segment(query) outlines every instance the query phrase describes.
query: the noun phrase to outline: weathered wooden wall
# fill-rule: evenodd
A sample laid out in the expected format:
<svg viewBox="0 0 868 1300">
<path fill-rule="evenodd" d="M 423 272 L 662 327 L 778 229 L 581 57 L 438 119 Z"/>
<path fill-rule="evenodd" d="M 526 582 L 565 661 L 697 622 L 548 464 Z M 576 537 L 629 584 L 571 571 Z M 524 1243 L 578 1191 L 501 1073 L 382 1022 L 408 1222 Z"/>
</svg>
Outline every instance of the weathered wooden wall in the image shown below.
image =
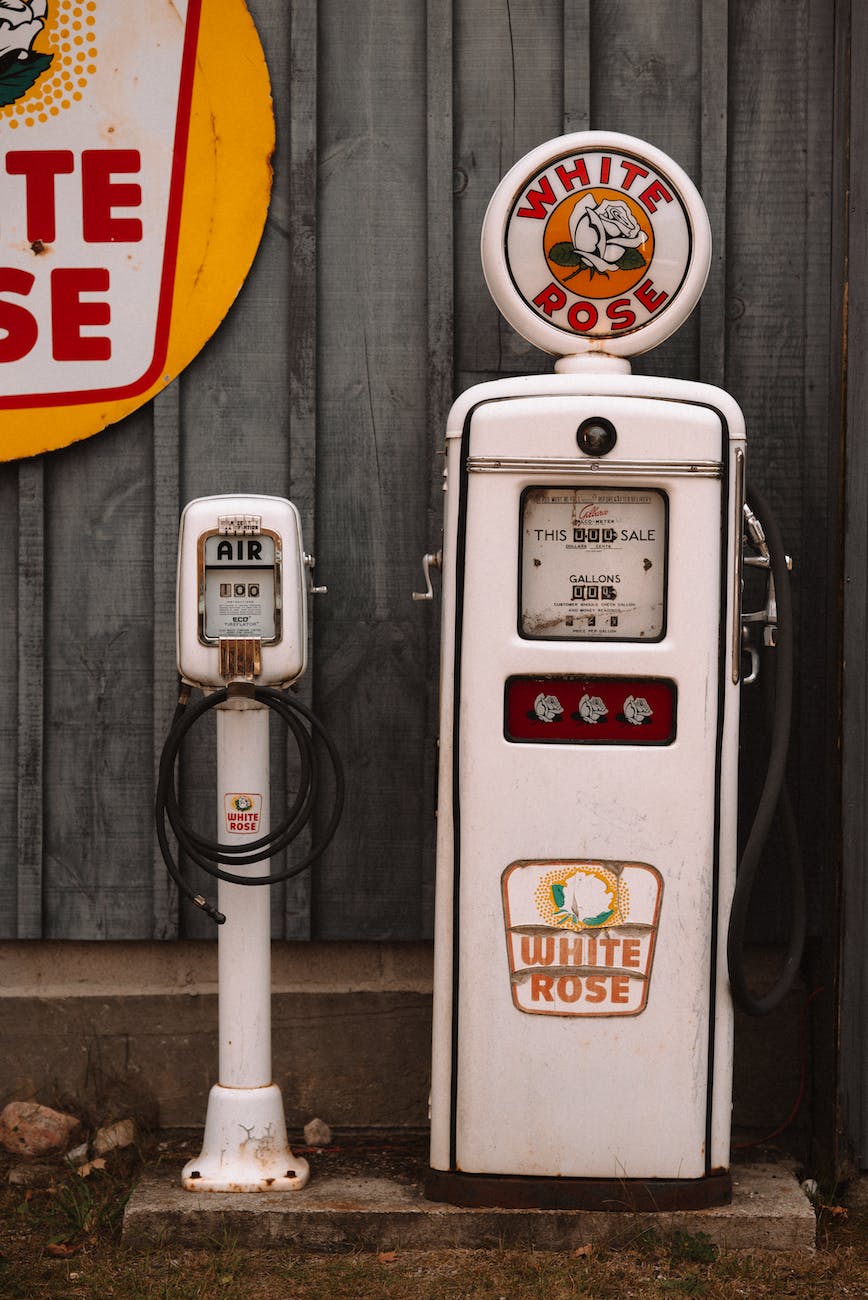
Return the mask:
<svg viewBox="0 0 868 1300">
<path fill-rule="evenodd" d="M 790 767 L 811 875 L 811 926 L 821 969 L 834 952 L 839 827 L 836 700 L 839 645 L 839 349 L 844 226 L 841 50 L 848 30 L 849 3 L 820 0 L 409 0 L 250 0 L 271 72 L 278 129 L 274 194 L 267 228 L 253 271 L 222 329 L 168 393 L 120 425 L 64 452 L 0 468 L 0 655 L 8 670 L 0 717 L 0 936 L 115 939 L 208 935 L 210 922 L 179 911 L 153 843 L 151 811 L 155 766 L 173 704 L 174 561 L 179 510 L 193 496 L 236 490 L 288 494 L 302 509 L 306 544 L 330 593 L 315 600 L 312 665 L 305 690 L 341 748 L 348 771 L 348 806 L 337 841 L 313 876 L 274 892 L 274 934 L 291 938 L 412 939 L 431 933 L 438 607 L 411 602 L 423 553 L 439 545 L 441 431 L 451 398 L 468 385 L 500 375 L 549 370 L 551 363 L 502 323 L 484 287 L 477 250 L 483 211 L 502 172 L 533 145 L 569 129 L 608 128 L 644 137 L 676 158 L 698 183 L 710 212 L 716 251 L 704 302 L 689 324 L 635 369 L 724 384 L 744 407 L 750 436 L 750 473 L 776 506 L 794 560 L 799 642 L 798 722 Z M 210 808 L 211 753 L 204 736 L 184 763 L 183 798 L 188 809 Z M 770 878 L 757 903 L 757 937 L 780 938 L 787 906 L 773 851 Z M 756 775 L 756 707 L 747 703 L 745 807 Z"/>
</svg>

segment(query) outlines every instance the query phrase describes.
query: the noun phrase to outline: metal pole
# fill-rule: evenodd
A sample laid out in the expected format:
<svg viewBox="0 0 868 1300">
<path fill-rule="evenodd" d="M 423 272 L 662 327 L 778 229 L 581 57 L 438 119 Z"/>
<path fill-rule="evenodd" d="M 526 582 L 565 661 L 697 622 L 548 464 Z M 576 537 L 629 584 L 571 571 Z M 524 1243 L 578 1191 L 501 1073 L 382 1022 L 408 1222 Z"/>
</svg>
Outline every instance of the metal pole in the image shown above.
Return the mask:
<svg viewBox="0 0 868 1300">
<path fill-rule="evenodd" d="M 219 1010 L 219 1082 L 212 1087 L 209 1097 L 202 1151 L 182 1172 L 182 1186 L 193 1191 L 298 1191 L 310 1178 L 307 1161 L 294 1157 L 287 1142 L 282 1094 L 272 1079 L 271 1030 L 270 900 L 268 886 L 247 886 L 219 881 L 219 908 L 228 918 L 218 932 Z M 217 707 L 217 811 L 220 842 L 237 844 L 261 838 L 269 829 L 268 709 L 252 700 L 237 697 Z M 262 875 L 263 862 L 231 868 L 236 875 Z"/>
</svg>

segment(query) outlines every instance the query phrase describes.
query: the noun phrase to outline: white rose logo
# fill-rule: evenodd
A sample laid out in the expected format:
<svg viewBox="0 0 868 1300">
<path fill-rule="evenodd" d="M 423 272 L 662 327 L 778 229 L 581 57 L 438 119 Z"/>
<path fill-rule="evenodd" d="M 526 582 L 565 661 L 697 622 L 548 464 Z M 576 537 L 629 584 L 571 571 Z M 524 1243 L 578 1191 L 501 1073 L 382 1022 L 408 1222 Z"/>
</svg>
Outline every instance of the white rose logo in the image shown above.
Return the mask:
<svg viewBox="0 0 868 1300">
<path fill-rule="evenodd" d="M 595 725 L 608 714 L 608 710 L 601 697 L 585 694 L 580 698 L 578 712 L 572 715 L 575 720 L 585 723 Z"/>
<path fill-rule="evenodd" d="M 529 716 L 535 716 L 540 722 L 551 723 L 558 719 L 563 712 L 563 707 L 556 696 L 539 693 L 534 700 L 534 714 Z"/>
<path fill-rule="evenodd" d="M 47 11 L 47 0 L 0 0 L 0 106 L 12 103 L 23 95 L 49 66 L 54 56 L 32 51 L 33 41 L 44 28 Z"/>
<path fill-rule="evenodd" d="M 645 272 L 651 258 L 654 243 L 650 225 L 639 208 L 630 204 L 625 196 L 615 191 L 596 190 L 586 192 L 571 206 L 566 201 L 553 213 L 548 224 L 545 241 L 546 254 L 550 267 L 562 284 L 569 286 L 572 291 L 594 297 L 609 297 L 629 290 Z"/>
<path fill-rule="evenodd" d="M 624 701 L 622 714 L 618 716 L 619 720 L 623 720 L 632 725 L 639 726 L 650 724 L 653 711 L 644 697 L 635 697 L 629 694 Z"/>
</svg>

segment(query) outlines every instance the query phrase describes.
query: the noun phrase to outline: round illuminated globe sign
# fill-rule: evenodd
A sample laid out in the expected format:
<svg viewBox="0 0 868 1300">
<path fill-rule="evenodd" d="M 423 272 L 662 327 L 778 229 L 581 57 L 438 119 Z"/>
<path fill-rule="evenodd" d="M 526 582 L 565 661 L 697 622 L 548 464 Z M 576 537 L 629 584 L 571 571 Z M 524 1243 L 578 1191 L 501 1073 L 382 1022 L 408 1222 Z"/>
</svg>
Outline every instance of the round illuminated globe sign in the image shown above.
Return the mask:
<svg viewBox="0 0 868 1300">
<path fill-rule="evenodd" d="M 707 279 L 711 254 L 711 230 L 702 198 L 684 171 L 670 158 L 652 146 L 627 135 L 592 131 L 558 137 L 527 154 L 504 177 L 490 201 L 482 229 L 482 264 L 488 287 L 501 313 L 524 338 L 547 352 L 563 355 L 601 353 L 627 358 L 651 349 L 679 328 L 696 305 Z"/>
</svg>

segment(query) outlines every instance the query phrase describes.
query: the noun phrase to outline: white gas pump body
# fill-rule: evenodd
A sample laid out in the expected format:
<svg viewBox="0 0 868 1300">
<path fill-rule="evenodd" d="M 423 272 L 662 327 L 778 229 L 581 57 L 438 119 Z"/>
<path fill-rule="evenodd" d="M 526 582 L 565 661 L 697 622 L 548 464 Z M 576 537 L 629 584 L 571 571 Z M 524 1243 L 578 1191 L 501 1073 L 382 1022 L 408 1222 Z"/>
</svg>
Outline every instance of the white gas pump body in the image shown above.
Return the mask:
<svg viewBox="0 0 868 1300">
<path fill-rule="evenodd" d="M 744 489 L 744 425 L 738 405 L 724 391 L 698 384 L 604 372 L 512 379 L 475 387 L 456 401 L 448 422 L 442 604 L 442 653 L 431 1161 L 436 1194 L 455 1200 L 454 1177 L 466 1174 L 608 1181 L 716 1179 L 728 1169 L 733 1017 L 725 965 L 725 930 L 735 877 L 737 776 L 741 518 Z M 576 444 L 579 425 L 590 419 L 611 422 L 618 439 L 605 455 L 589 456 Z"/>
</svg>

